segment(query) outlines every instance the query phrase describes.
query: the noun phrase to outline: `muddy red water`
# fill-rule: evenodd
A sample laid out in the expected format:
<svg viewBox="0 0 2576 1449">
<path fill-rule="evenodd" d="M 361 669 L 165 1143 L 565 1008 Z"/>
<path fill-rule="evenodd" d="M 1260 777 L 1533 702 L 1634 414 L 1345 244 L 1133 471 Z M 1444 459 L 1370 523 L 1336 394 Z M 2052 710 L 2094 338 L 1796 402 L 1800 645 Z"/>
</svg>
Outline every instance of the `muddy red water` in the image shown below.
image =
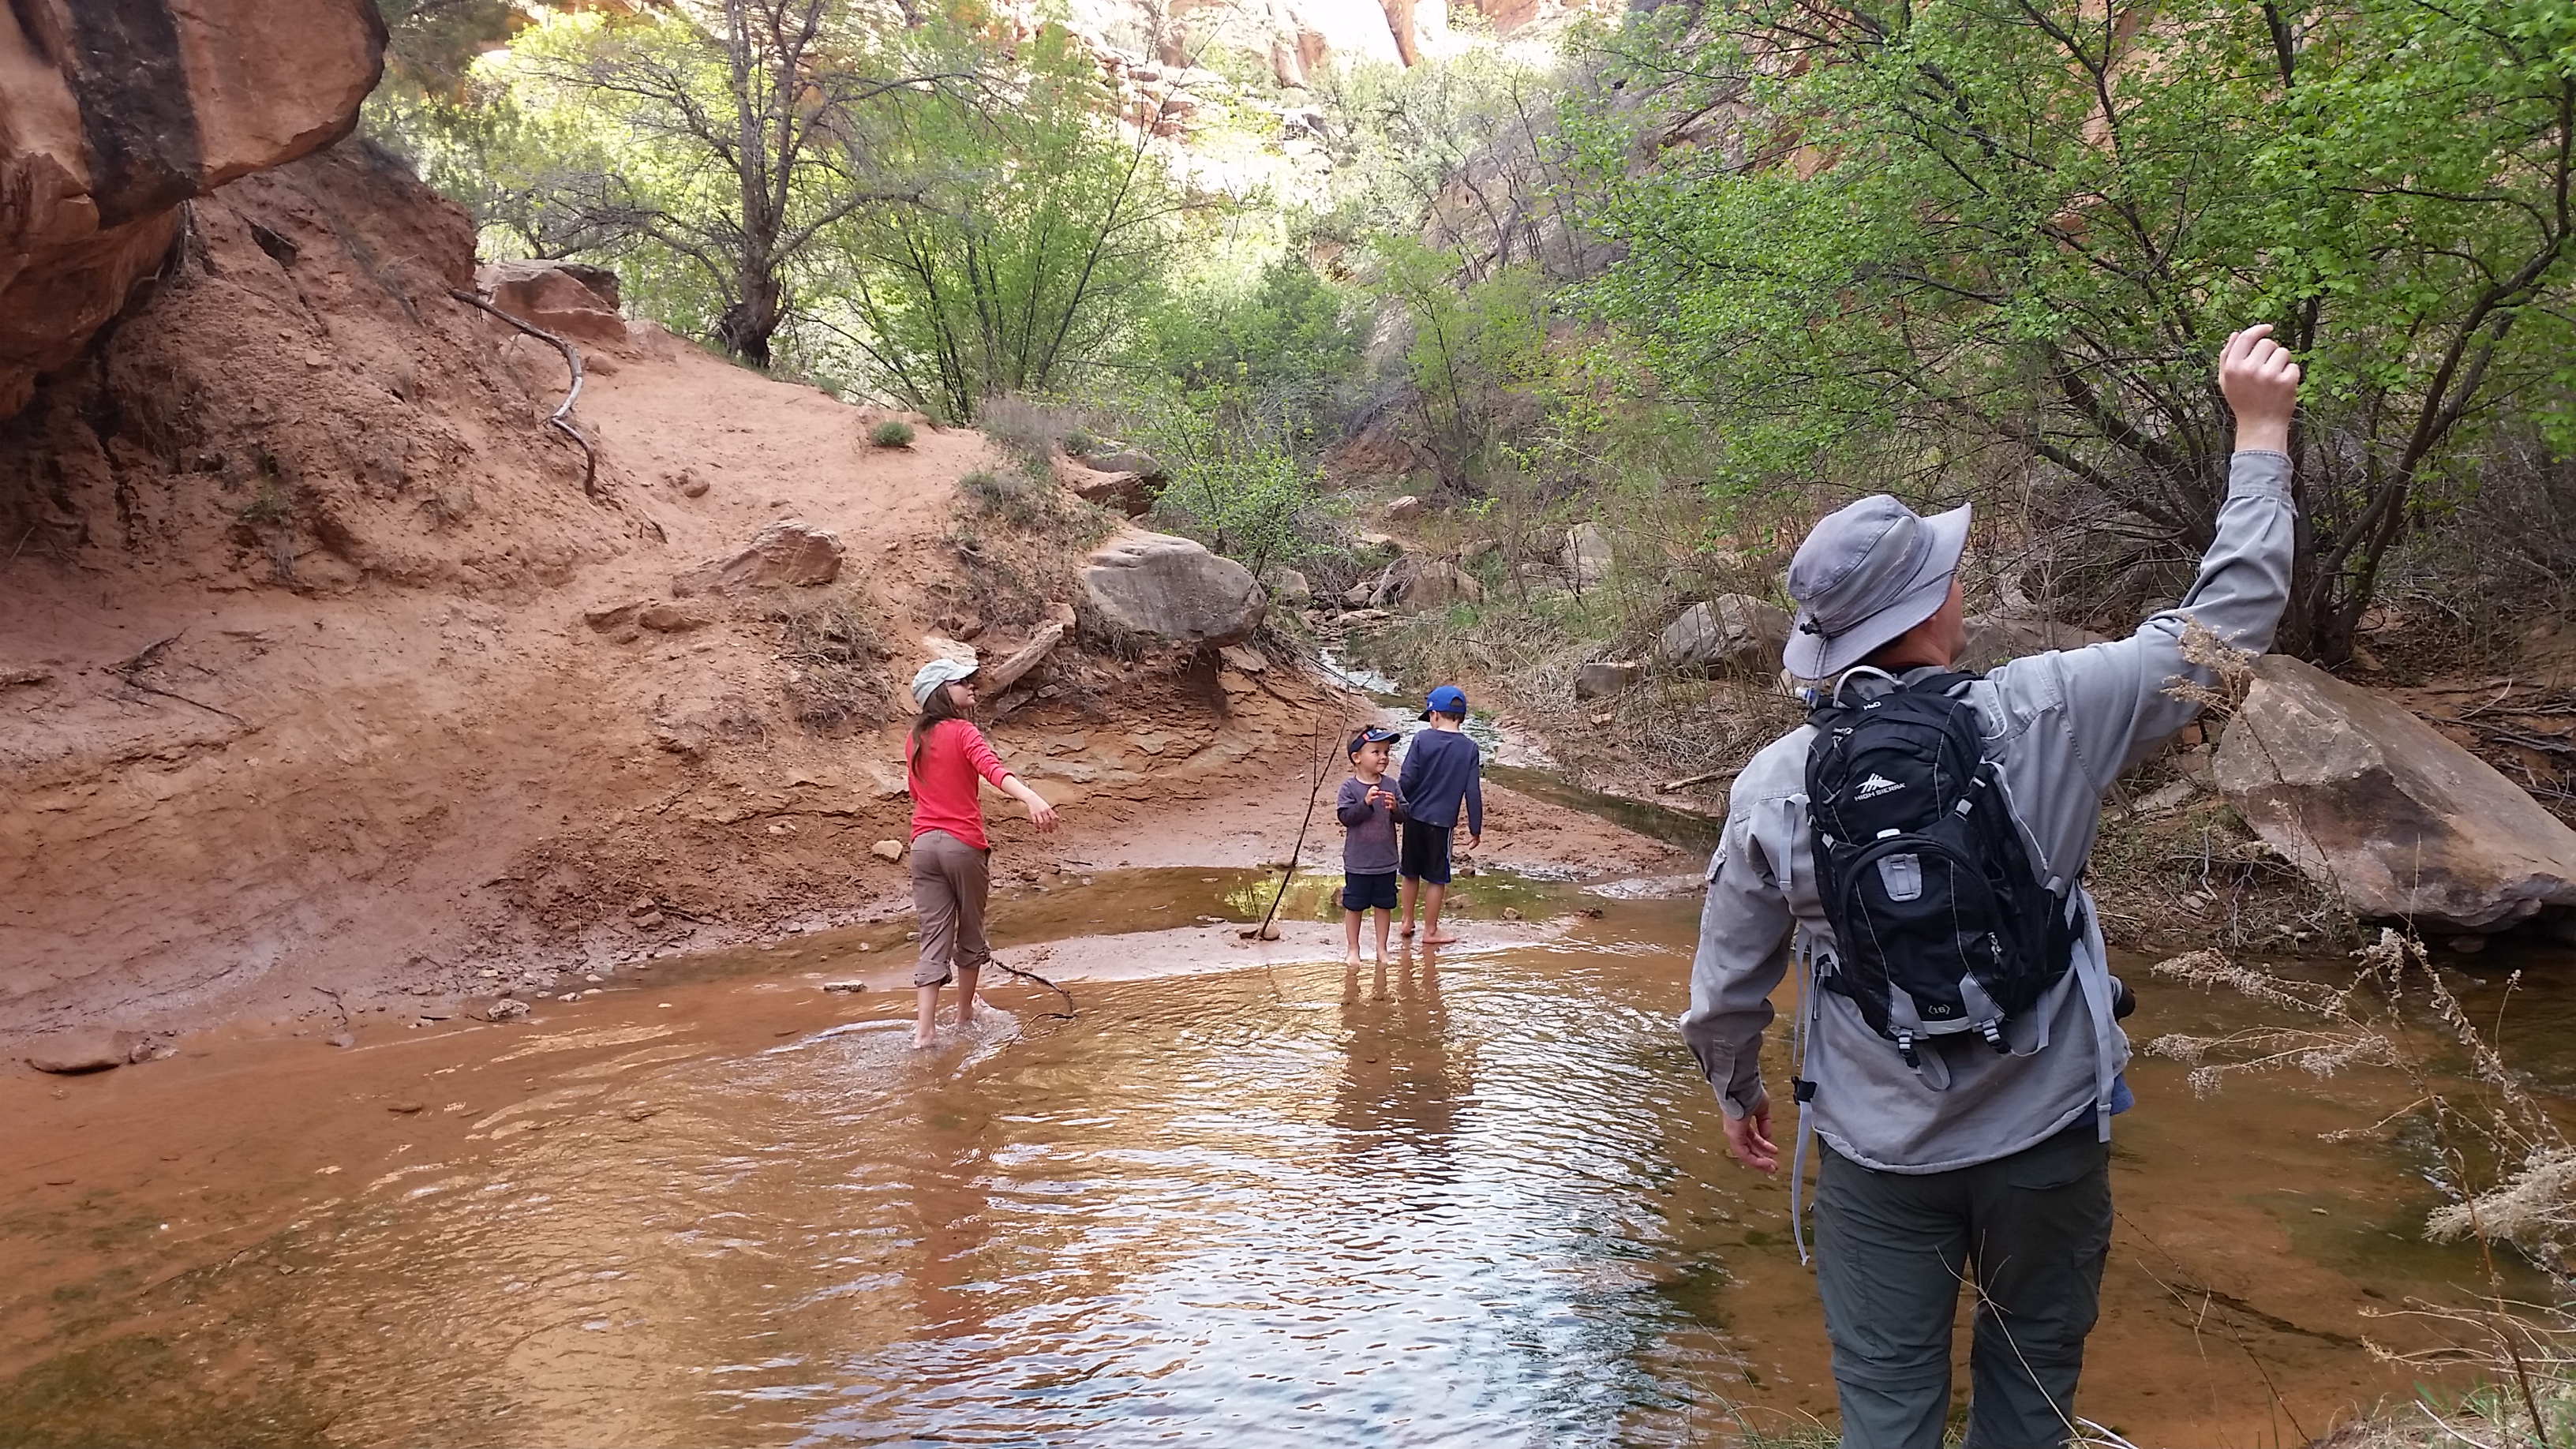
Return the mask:
<svg viewBox="0 0 2576 1449">
<path fill-rule="evenodd" d="M 1347 976 L 1314 922 L 1265 948 L 1198 917 L 1239 915 L 1260 893 L 1240 872 L 1146 872 L 1007 904 L 997 913 L 1020 938 L 1157 927 L 1004 952 L 1065 980 L 1079 1008 L 1021 981 L 995 992 L 1003 1011 L 925 1054 L 906 1049 L 899 926 L 675 963 L 510 1026 L 363 1027 L 348 1051 L 309 1038 L 216 1040 L 172 1061 L 91 1078 L 0 1081 L 10 1141 L 0 1194 L 0 1441 L 12 1444 L 749 1444 L 1700 1445 L 1814 1424 L 1832 1405 L 1812 1284 L 1789 1243 L 1785 1189 L 1724 1159 L 1716 1109 L 1675 1038 L 1694 902 L 1580 898 L 1563 886 L 1475 881 L 1466 946 Z M 2415 1240 L 2434 1193 L 2407 1143 L 2325 1143 L 2394 1104 L 2384 1082 L 2284 1080 L 2195 1101 L 2176 1067 L 2142 1061 L 2113 1165 L 2121 1216 L 2081 1407 L 2141 1444 L 2293 1444 L 2412 1381 L 2373 1362 L 2361 1340 L 2411 1341 L 2408 1321 L 2370 1316 L 2480 1279 L 2476 1255 Z M 2134 1028 L 2147 1035 L 2246 1020 L 2238 1003 L 2152 988 Z"/>
</svg>

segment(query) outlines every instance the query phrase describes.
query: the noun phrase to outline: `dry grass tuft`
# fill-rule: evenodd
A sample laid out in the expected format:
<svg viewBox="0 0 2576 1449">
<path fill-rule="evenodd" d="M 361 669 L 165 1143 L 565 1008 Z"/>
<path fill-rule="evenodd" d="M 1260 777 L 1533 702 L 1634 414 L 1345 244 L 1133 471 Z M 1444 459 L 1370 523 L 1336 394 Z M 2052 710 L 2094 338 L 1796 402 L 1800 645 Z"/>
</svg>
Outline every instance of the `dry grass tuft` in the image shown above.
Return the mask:
<svg viewBox="0 0 2576 1449">
<path fill-rule="evenodd" d="M 792 668 L 785 689 L 791 713 L 807 730 L 826 735 L 840 735 L 883 718 L 889 697 L 880 668 L 890 656 L 872 609 L 865 600 L 848 591 L 804 599 L 781 590 L 765 603 L 761 617 L 781 626 L 780 653 Z"/>
<path fill-rule="evenodd" d="M 2342 986 L 2284 980 L 2207 950 L 2175 958 L 2154 968 L 2165 979 L 2232 990 L 2299 1019 L 2291 1024 L 2214 1036 L 2169 1035 L 2147 1045 L 2148 1052 L 2191 1064 L 2195 1091 L 2214 1092 L 2235 1075 L 2295 1068 L 2323 1078 L 2353 1066 L 2383 1066 L 2403 1075 L 2413 1100 L 2369 1128 L 2333 1134 L 2337 1139 L 2376 1133 L 2408 1117 L 2427 1127 L 2442 1167 L 2438 1180 L 2453 1199 L 2429 1215 L 2424 1236 L 2436 1241 L 2475 1240 L 2486 1253 L 2487 1292 L 2469 1305 L 2414 1302 L 2396 1313 L 2444 1340 L 2437 1348 L 2402 1353 L 2364 1340 L 2386 1362 L 2480 1374 L 2483 1387 L 2446 1402 L 2425 1391 L 2400 1415 L 2334 1436 L 2343 1447 L 2459 1443 L 2481 1446 L 2570 1444 L 2576 1419 L 2576 1317 L 2565 1304 L 2535 1305 L 2506 1299 L 2495 1249 L 2510 1245 L 2563 1284 L 2572 1277 L 2566 1242 L 2576 1223 L 2576 1149 L 2447 985 L 2419 938 L 2387 928 L 2357 956 L 2359 970 Z M 2455 1048 L 2465 1071 L 2435 1071 L 2433 1055 Z"/>
</svg>

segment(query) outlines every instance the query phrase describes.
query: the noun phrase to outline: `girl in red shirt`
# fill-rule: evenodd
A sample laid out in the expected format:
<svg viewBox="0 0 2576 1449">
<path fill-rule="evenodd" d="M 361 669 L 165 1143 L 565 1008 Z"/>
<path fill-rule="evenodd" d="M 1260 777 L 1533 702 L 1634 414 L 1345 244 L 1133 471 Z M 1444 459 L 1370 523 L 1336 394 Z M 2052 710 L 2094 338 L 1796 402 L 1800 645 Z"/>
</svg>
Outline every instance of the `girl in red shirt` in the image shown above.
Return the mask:
<svg viewBox="0 0 2576 1449">
<path fill-rule="evenodd" d="M 1045 800 L 1002 766 L 978 729 L 964 717 L 975 703 L 974 664 L 943 658 L 926 663 L 911 683 L 920 711 L 906 743 L 907 781 L 913 804 L 910 862 L 913 893 L 920 924 L 921 955 L 914 975 L 917 999 L 914 1047 L 926 1048 L 933 1044 L 938 991 L 954 976 L 959 985 L 959 1026 L 974 1022 L 979 969 L 992 957 L 983 928 L 989 892 L 989 847 L 977 792 L 978 776 L 1020 801 L 1041 834 L 1055 829 L 1056 812 Z"/>
</svg>

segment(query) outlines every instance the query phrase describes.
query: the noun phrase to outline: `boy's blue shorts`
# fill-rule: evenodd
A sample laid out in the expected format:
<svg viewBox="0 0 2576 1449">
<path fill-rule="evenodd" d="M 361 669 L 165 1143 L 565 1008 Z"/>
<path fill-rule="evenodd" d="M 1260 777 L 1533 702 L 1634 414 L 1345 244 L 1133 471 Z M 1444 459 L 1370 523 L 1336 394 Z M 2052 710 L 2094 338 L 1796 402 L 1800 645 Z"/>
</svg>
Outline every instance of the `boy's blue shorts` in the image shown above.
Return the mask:
<svg viewBox="0 0 2576 1449">
<path fill-rule="evenodd" d="M 1384 873 L 1346 874 L 1342 897 L 1343 909 L 1354 912 L 1372 909 L 1395 910 L 1398 904 L 1398 876 L 1394 871 Z"/>
<path fill-rule="evenodd" d="M 1399 875 L 1416 878 L 1428 884 L 1448 885 L 1452 878 L 1451 847 L 1452 827 L 1431 826 L 1412 821 L 1402 822 Z"/>
</svg>

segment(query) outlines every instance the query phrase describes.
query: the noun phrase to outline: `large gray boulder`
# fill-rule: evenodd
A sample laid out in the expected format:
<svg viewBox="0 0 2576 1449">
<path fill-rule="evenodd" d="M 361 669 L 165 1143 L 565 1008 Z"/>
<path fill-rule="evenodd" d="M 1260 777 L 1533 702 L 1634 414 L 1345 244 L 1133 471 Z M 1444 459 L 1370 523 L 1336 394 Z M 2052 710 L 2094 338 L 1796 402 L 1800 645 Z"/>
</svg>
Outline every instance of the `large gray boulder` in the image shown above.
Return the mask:
<svg viewBox="0 0 2576 1449">
<path fill-rule="evenodd" d="M 1965 619 L 1967 646 L 1955 667 L 1983 671 L 1992 669 L 2010 660 L 2056 650 L 2080 648 L 2106 641 L 2107 637 L 2036 613 L 1996 612 L 1969 616 Z"/>
<path fill-rule="evenodd" d="M 1088 612 L 1112 632 L 1159 637 L 1180 642 L 1223 645 L 1243 641 L 1260 626 L 1268 601 L 1257 580 L 1244 567 L 1183 538 L 1126 527 L 1093 551 L 1081 569 L 1081 584 Z"/>
<path fill-rule="evenodd" d="M 2338 890 L 2361 918 L 2409 918 L 2422 927 L 2487 932 L 2504 929 L 2548 909 L 2576 907 L 2576 832 L 2552 816 L 2521 788 L 2400 706 L 2284 655 L 2258 659 L 2252 690 L 2222 735 L 2212 764 L 2215 782 L 2265 841 L 2309 876 Z"/>
<path fill-rule="evenodd" d="M 1748 595 L 1728 594 L 1692 606 L 1673 620 L 1661 634 L 1659 650 L 1669 667 L 1684 671 L 1742 670 L 1767 673 L 1778 669 L 1792 617 L 1779 607 Z"/>
</svg>

